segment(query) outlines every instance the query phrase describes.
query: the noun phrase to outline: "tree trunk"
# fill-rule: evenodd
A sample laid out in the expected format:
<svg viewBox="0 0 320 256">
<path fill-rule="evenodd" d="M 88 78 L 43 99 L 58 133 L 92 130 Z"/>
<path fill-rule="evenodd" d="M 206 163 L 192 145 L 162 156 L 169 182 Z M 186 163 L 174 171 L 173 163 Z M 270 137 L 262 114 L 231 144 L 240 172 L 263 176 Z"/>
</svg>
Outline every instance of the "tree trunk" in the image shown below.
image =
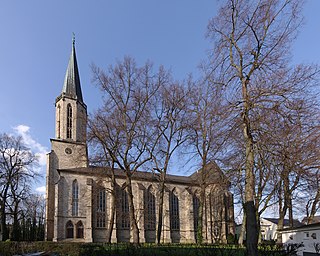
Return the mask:
<svg viewBox="0 0 320 256">
<path fill-rule="evenodd" d="M 204 213 L 205 197 L 205 189 L 203 185 L 201 187 L 200 201 L 198 217 L 198 221 L 197 234 L 197 244 L 202 244 L 203 240 L 203 217 Z"/>
<path fill-rule="evenodd" d="M 320 196 L 320 187 L 317 191 L 316 195 L 312 203 L 310 214 L 307 219 L 307 224 L 311 224 L 316 213 L 318 209 L 317 206 L 319 204 Z"/>
<path fill-rule="evenodd" d="M 6 203 L 2 202 L 1 209 L 1 227 L 2 237 L 2 241 L 6 241 L 9 237 L 6 223 L 6 217 L 5 204 Z"/>
<path fill-rule="evenodd" d="M 258 244 L 261 244 L 262 240 L 261 228 L 260 221 L 260 217 L 258 213 L 257 213 L 256 217 L 257 221 L 257 225 L 258 239 Z"/>
<path fill-rule="evenodd" d="M 111 211 L 110 215 L 109 226 L 107 232 L 107 242 L 110 243 L 111 243 L 111 239 L 114 225 L 115 216 L 116 204 L 115 206 L 116 201 L 116 197 L 115 193 L 116 183 L 114 174 L 114 170 L 112 168 L 111 185 L 111 190 L 112 188 L 111 195 Z"/>
<path fill-rule="evenodd" d="M 18 220 L 18 203 L 16 202 L 14 207 L 13 216 L 13 223 L 12 236 L 12 240 L 14 241 L 18 241 L 20 240 L 20 236 L 21 232 L 20 227 Z"/>
<path fill-rule="evenodd" d="M 157 235 L 157 243 L 160 244 L 161 242 L 162 227 L 163 223 L 163 202 L 164 198 L 165 182 L 164 175 L 165 174 L 161 173 L 161 177 L 160 192 L 159 199 L 158 218 Z"/>
<path fill-rule="evenodd" d="M 241 228 L 241 230 L 238 241 L 238 244 L 242 246 L 243 244 L 245 234 L 246 230 L 246 213 L 244 210 L 243 220 Z"/>
<path fill-rule="evenodd" d="M 131 176 L 130 176 L 127 171 L 126 176 L 126 187 L 128 195 L 129 212 L 130 220 L 130 224 L 133 235 L 133 244 L 138 245 L 139 245 L 139 231 L 135 215 L 135 211 L 134 207 L 133 198 L 134 197 L 132 191 Z"/>
<path fill-rule="evenodd" d="M 242 78 L 242 95 L 244 102 L 244 107 L 242 115 L 243 127 L 243 132 L 246 144 L 246 156 L 245 187 L 245 200 L 244 209 L 246 212 L 246 247 L 248 256 L 254 256 L 258 255 L 258 250 L 257 246 L 258 240 L 258 235 L 256 215 L 256 208 L 254 204 L 255 187 L 254 166 L 254 157 L 253 144 L 254 146 L 253 138 L 251 133 L 249 111 L 250 105 L 247 87 L 250 81 L 245 78 Z"/>
<path fill-rule="evenodd" d="M 278 230 L 283 229 L 285 214 L 286 216 L 286 210 L 287 210 L 285 202 L 283 204 L 282 190 L 283 192 L 282 183 L 281 181 L 279 188 L 279 219 L 277 227 Z M 277 244 L 282 244 L 282 237 L 280 233 L 278 231 L 277 236 Z"/>
<path fill-rule="evenodd" d="M 292 227 L 293 227 L 294 223 L 293 222 L 293 208 L 292 201 L 292 197 L 290 194 L 289 199 L 288 205 L 289 215 L 289 226 Z"/>
</svg>

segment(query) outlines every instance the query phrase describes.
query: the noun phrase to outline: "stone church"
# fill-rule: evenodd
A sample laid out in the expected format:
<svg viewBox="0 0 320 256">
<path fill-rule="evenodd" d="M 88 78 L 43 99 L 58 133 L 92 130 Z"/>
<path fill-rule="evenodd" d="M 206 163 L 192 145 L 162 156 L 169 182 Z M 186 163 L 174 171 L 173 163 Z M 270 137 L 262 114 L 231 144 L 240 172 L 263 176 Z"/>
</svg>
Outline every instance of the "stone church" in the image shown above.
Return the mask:
<svg viewBox="0 0 320 256">
<path fill-rule="evenodd" d="M 51 139 L 51 151 L 48 155 L 47 160 L 46 193 L 47 202 L 46 207 L 46 241 L 106 242 L 107 231 L 110 225 L 109 223 L 111 207 L 110 193 L 111 189 L 110 174 L 106 168 L 90 166 L 88 160 L 88 154 L 86 141 L 87 107 L 83 100 L 77 63 L 74 40 L 61 94 L 55 100 L 55 138 Z M 198 224 L 199 193 L 200 189 L 198 181 L 201 175 L 206 174 L 206 199 L 204 203 L 203 232 L 204 242 L 210 243 L 219 242 L 226 242 L 228 234 L 234 234 L 234 220 L 233 197 L 229 190 L 229 184 L 220 169 L 215 163 L 211 163 L 204 170 L 200 170 L 189 176 L 167 175 L 164 202 L 163 227 L 161 241 L 165 243 L 177 242 L 182 243 L 196 243 L 196 232 Z M 132 186 L 134 197 L 134 202 L 140 237 L 140 242 L 155 242 L 158 218 L 159 182 L 156 174 L 140 171 L 132 175 Z M 130 242 L 132 238 L 130 227 L 128 199 L 125 187 L 125 174 L 120 170 L 116 170 L 115 174 L 117 186 L 116 191 L 116 211 L 111 242 Z"/>
</svg>

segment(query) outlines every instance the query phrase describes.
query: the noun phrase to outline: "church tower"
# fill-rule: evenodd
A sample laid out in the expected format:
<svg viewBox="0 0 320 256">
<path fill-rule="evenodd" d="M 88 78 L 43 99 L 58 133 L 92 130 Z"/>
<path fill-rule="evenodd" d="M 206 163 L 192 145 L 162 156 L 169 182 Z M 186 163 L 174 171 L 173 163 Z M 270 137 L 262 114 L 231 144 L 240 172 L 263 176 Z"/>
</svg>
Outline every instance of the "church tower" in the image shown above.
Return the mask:
<svg viewBox="0 0 320 256">
<path fill-rule="evenodd" d="M 59 205 L 60 200 L 59 198 L 63 191 L 59 188 L 58 183 L 61 179 L 60 170 L 69 170 L 76 173 L 77 168 L 83 168 L 88 166 L 88 159 L 86 139 L 87 113 L 87 107 L 83 100 L 80 81 L 75 48 L 75 40 L 73 37 L 71 53 L 69 60 L 61 93 L 56 99 L 55 104 L 56 113 L 55 116 L 55 138 L 51 139 L 51 151 L 48 155 L 47 160 L 46 191 L 47 202 L 46 209 L 46 240 L 59 240 L 59 222 L 57 217 L 62 209 Z"/>
<path fill-rule="evenodd" d="M 87 167 L 87 150 L 86 139 L 87 117 L 87 106 L 83 101 L 78 68 L 75 49 L 75 40 L 73 37 L 72 48 L 61 94 L 56 99 L 55 106 L 56 112 L 55 139 L 51 139 L 52 147 L 59 160 L 58 167 L 59 169 L 66 168 L 70 168 Z"/>
<path fill-rule="evenodd" d="M 73 142 L 80 143 L 86 143 L 86 127 L 87 107 L 83 101 L 82 93 L 81 89 L 79 73 L 77 63 L 75 48 L 75 42 L 74 38 L 73 38 L 71 55 L 69 61 L 62 90 L 61 94 L 56 98 L 56 139 L 60 140 Z"/>
</svg>

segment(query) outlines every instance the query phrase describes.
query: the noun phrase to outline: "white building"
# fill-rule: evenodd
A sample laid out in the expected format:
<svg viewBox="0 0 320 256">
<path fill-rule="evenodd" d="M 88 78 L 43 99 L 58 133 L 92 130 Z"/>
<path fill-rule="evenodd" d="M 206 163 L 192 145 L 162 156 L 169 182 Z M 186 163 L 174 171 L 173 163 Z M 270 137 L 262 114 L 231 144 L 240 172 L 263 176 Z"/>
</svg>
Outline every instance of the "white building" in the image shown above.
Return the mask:
<svg viewBox="0 0 320 256">
<path fill-rule="evenodd" d="M 284 229 L 279 231 L 282 237 L 282 241 L 285 247 L 286 246 L 293 244 L 303 244 L 303 247 L 300 247 L 297 255 L 302 256 L 320 255 L 320 223 L 315 223 L 294 228 L 290 228 Z"/>
<path fill-rule="evenodd" d="M 277 233 L 279 219 L 277 218 L 269 218 L 261 217 L 260 220 L 260 224 L 261 236 L 262 240 L 267 240 L 271 241 L 272 240 L 276 240 L 278 232 Z M 283 227 L 285 228 L 289 228 L 290 226 L 289 219 L 284 219 L 284 222 Z M 293 226 L 296 227 L 303 225 L 297 220 L 294 220 L 293 222 Z"/>
<path fill-rule="evenodd" d="M 260 223 L 261 239 L 267 241 L 274 241 L 277 239 L 278 229 L 278 223 L 279 219 L 277 218 L 271 218 L 261 217 L 260 219 Z M 236 226 L 235 233 L 238 239 L 241 232 L 242 225 L 241 224 Z M 284 228 L 289 228 L 290 224 L 288 219 L 284 219 Z M 302 225 L 304 225 L 297 220 L 294 220 L 293 223 L 294 227 L 297 227 Z M 245 241 L 245 236 L 244 239 Z"/>
</svg>

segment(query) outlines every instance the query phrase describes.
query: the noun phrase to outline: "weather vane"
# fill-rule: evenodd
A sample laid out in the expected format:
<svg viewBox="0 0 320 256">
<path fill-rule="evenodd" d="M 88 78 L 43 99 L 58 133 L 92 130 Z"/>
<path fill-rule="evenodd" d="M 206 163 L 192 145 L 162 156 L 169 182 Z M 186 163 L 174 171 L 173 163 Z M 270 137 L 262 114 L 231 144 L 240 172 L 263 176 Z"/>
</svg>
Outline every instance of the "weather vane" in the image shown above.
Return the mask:
<svg viewBox="0 0 320 256">
<path fill-rule="evenodd" d="M 74 46 L 75 43 L 75 33 L 73 31 L 72 35 L 73 33 L 72 42 Z"/>
</svg>

